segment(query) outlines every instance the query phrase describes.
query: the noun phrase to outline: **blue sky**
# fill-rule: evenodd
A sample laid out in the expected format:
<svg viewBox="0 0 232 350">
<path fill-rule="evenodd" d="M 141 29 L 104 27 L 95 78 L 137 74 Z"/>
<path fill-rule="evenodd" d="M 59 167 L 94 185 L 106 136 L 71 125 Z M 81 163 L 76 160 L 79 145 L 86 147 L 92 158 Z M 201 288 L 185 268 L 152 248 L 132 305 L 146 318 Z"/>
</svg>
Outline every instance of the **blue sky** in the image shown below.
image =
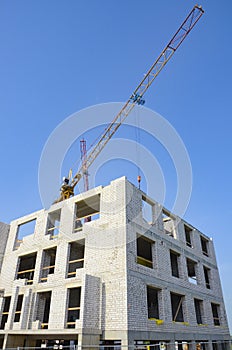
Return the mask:
<svg viewBox="0 0 232 350">
<path fill-rule="evenodd" d="M 56 126 L 73 113 L 92 105 L 115 101 L 126 101 L 144 74 L 162 50 L 196 2 L 190 0 L 130 1 L 88 0 L 84 1 L 38 0 L 3 0 L 0 4 L 0 97 L 1 135 L 0 139 L 1 159 L 1 209 L 0 221 L 7 222 L 41 208 L 38 184 L 38 166 L 42 150 L 49 136 Z M 232 140 L 231 135 L 231 52 L 230 43 L 232 35 L 231 15 L 232 2 L 222 1 L 201 1 L 206 13 L 162 72 L 146 95 L 146 107 L 155 110 L 168 120 L 180 135 L 189 153 L 193 171 L 193 185 L 192 196 L 184 218 L 214 240 L 228 316 L 232 330 L 232 282 L 230 277 L 232 268 L 231 251 L 232 239 L 230 223 L 232 214 L 231 195 L 231 180 L 232 176 L 231 157 Z M 112 178 L 125 174 L 132 182 L 137 176 L 136 167 L 113 160 L 100 169 L 95 184 L 108 184 Z M 157 156 L 163 166 L 170 194 L 176 185 L 175 177 L 168 175 L 171 166 L 162 154 L 163 150 L 157 146 Z M 79 147 L 77 143 L 66 157 L 63 168 L 65 172 L 79 157 Z M 123 127 L 118 136 L 123 137 L 129 131 Z M 85 137 L 92 138 L 99 129 Z M 169 205 L 171 198 L 167 197 L 165 204 Z"/>
</svg>

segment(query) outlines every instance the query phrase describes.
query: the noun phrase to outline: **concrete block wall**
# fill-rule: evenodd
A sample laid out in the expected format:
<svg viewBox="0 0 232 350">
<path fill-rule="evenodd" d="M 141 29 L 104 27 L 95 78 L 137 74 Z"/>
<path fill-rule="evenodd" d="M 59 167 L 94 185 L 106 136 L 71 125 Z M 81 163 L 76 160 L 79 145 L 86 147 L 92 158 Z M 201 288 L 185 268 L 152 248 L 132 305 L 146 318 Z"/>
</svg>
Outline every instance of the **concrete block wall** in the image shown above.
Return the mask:
<svg viewBox="0 0 232 350">
<path fill-rule="evenodd" d="M 43 316 L 38 317 L 38 293 L 51 291 L 51 299 L 49 325 L 46 334 L 58 335 L 61 331 L 68 335 L 79 334 L 79 344 L 100 340 L 100 334 L 103 339 L 121 339 L 124 345 L 130 340 L 148 339 L 173 340 L 175 334 L 183 334 L 183 339 L 193 340 L 204 335 L 224 338 L 229 334 L 213 243 L 210 239 L 192 227 L 192 248 L 186 245 L 184 228 L 185 222 L 173 216 L 176 224 L 175 238 L 165 235 L 161 212 L 163 208 L 124 178 L 113 180 L 109 186 L 99 187 L 52 206 L 47 210 L 41 210 L 13 221 L 10 226 L 9 234 L 5 232 L 8 237 L 0 276 L 0 289 L 4 289 L 4 295 L 12 297 L 8 320 L 6 328 L 20 334 L 29 330 L 40 336 L 44 334 L 38 321 Z M 85 223 L 80 231 L 74 233 L 75 206 L 77 202 L 96 195 L 100 195 L 100 214 L 98 219 Z M 85 242 L 84 267 L 76 270 L 76 276 L 67 279 L 69 252 L 69 243 L 74 241 Z M 81 286 L 80 317 L 73 329 L 66 329 L 68 301 L 68 289 Z M 25 279 L 16 279 L 20 256 L 37 252 L 33 285 L 27 285 Z M 149 268 L 138 264 L 137 259 L 136 240 L 138 235 L 143 235 L 152 242 L 153 267 Z M 164 322 L 159 325 L 153 320 L 148 320 L 147 311 L 147 285 L 159 288 L 159 307 L 160 317 Z M 172 323 L 172 317 L 170 292 L 178 293 L 185 296 L 183 308 L 186 324 Z M 42 283 L 40 279 L 43 260 L 43 250 L 56 247 L 56 260 L 54 274 L 48 275 L 47 281 Z M 18 225 L 36 218 L 35 233 L 25 237 L 17 250 L 15 247 Z M 53 239 L 47 234 L 47 219 L 50 212 L 61 210 L 59 235 Z M 208 326 L 198 326 L 195 319 L 194 298 L 204 300 L 203 322 Z M 189 282 L 187 272 L 186 257 L 197 262 L 197 285 Z M 171 276 L 170 250 L 179 253 L 179 278 Z M 222 326 L 215 328 L 212 318 L 211 301 L 220 304 L 220 314 Z M 21 318 L 18 324 L 13 321 L 18 294 L 24 294 Z M 142 212 L 142 203 L 145 199 L 151 206 L 152 214 L 152 226 L 148 223 Z M 210 269 L 212 287 L 209 291 L 205 286 L 203 265 Z M 200 235 L 208 239 L 209 256 L 202 255 Z M 7 346 L 7 340 L 3 343 Z"/>
<path fill-rule="evenodd" d="M 132 185 L 128 183 L 126 190 L 130 199 L 127 206 L 127 218 L 130 218 L 127 225 L 127 270 L 128 290 L 127 294 L 128 302 L 128 326 L 130 330 L 134 332 L 134 336 L 144 336 L 144 340 L 153 339 L 166 339 L 166 334 L 174 334 L 180 331 L 183 335 L 181 339 L 185 337 L 190 340 L 189 335 L 190 333 L 193 341 L 197 335 L 200 337 L 206 333 L 208 338 L 213 335 L 215 337 L 229 337 L 229 333 L 224 304 L 220 280 L 217 265 L 215 253 L 212 240 L 184 221 L 172 214 L 173 219 L 176 223 L 174 238 L 165 234 L 161 219 L 161 211 L 159 205 L 154 202 L 154 212 L 158 214 L 158 218 L 154 218 L 154 225 L 147 226 L 140 213 L 143 194 Z M 137 263 L 136 239 L 138 235 L 143 235 L 152 242 L 153 269 Z M 146 289 L 147 285 L 160 289 L 159 300 L 159 305 L 160 317 L 164 320 L 163 324 L 157 325 L 153 320 L 148 320 L 147 301 L 147 296 Z M 184 296 L 183 309 L 185 323 L 172 322 L 170 291 Z M 202 316 L 205 326 L 199 326 L 196 320 L 194 302 L 194 298 L 203 300 L 204 310 Z M 179 254 L 178 260 L 179 270 L 179 278 L 173 277 L 171 273 L 170 250 Z M 186 258 L 196 262 L 196 268 L 197 284 L 191 283 L 188 277 Z M 220 321 L 221 325 L 219 327 L 214 325 L 211 306 L 212 302 L 220 305 Z M 191 236 L 192 242 L 192 247 L 188 247 L 186 244 L 184 225 L 192 228 Z M 210 289 L 206 288 L 203 265 L 210 269 Z M 207 239 L 208 252 L 208 256 L 203 254 L 201 244 L 201 236 Z M 135 198 L 130 198 L 132 193 Z M 148 336 L 147 329 L 151 332 Z M 136 221 L 132 219 L 136 217 Z"/>
</svg>

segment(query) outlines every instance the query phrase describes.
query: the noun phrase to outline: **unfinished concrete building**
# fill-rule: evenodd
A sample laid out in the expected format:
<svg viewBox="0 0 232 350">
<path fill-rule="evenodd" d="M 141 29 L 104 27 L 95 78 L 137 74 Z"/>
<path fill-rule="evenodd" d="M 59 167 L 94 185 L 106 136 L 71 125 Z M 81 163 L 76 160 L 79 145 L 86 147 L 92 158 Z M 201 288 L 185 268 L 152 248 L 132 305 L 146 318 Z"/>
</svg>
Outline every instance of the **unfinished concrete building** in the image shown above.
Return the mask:
<svg viewBox="0 0 232 350">
<path fill-rule="evenodd" d="M 10 226 L 1 224 L 0 273 L 0 346 L 4 348 L 25 347 L 40 347 L 72 345 L 114 345 L 118 348 L 130 345 L 144 349 L 150 344 L 160 344 L 161 348 L 179 341 L 179 348 L 185 348 L 191 344 L 192 349 L 221 349 L 217 342 L 225 344 L 230 338 L 219 275 L 212 240 L 187 223 L 166 210 L 129 182 L 124 177 L 113 181 L 107 187 L 98 187 L 59 203 L 52 205 L 49 210 L 41 210 L 11 222 Z M 148 211 L 145 215 L 144 208 Z"/>
</svg>

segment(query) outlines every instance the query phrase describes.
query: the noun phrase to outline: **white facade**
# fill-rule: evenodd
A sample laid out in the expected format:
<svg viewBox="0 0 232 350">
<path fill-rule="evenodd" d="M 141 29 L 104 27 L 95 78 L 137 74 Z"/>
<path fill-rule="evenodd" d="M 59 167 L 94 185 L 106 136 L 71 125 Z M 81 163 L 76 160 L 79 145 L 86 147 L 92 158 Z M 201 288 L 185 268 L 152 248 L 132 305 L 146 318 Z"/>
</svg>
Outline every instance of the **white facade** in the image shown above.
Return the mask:
<svg viewBox="0 0 232 350">
<path fill-rule="evenodd" d="M 3 255 L 0 278 L 0 336 L 2 347 L 7 348 L 51 345 L 56 341 L 63 345 L 76 344 L 81 345 L 111 344 L 116 341 L 123 346 L 145 343 L 182 341 L 197 344 L 202 341 L 208 342 L 208 349 L 212 348 L 212 342 L 230 340 L 229 332 L 216 259 L 212 240 L 184 221 L 170 213 L 148 197 L 123 177 L 113 181 L 109 186 L 96 188 L 54 205 L 48 210 L 41 210 L 11 222 L 6 246 L 0 249 Z M 4 231 L 6 236 L 9 227 L 3 224 Z M 149 211 L 144 213 L 144 208 Z"/>
</svg>

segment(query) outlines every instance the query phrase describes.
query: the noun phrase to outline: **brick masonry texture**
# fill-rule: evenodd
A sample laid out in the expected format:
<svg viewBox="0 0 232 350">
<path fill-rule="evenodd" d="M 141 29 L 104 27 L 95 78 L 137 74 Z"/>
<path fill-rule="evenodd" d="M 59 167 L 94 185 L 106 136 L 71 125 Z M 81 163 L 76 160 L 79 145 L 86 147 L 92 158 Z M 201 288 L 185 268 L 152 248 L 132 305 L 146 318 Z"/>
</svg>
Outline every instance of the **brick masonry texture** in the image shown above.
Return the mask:
<svg viewBox="0 0 232 350">
<path fill-rule="evenodd" d="M 35 346 L 37 338 L 59 339 L 59 334 L 63 335 L 64 339 L 75 340 L 79 344 L 98 343 L 100 339 L 121 340 L 124 345 L 133 344 L 134 340 L 144 340 L 171 341 L 178 340 L 189 341 L 206 340 L 210 342 L 214 340 L 230 340 L 229 333 L 219 274 L 212 240 L 183 220 L 170 213 L 170 222 L 164 223 L 162 216 L 162 207 L 133 185 L 123 177 L 113 181 L 106 187 L 98 187 L 59 203 L 53 205 L 47 210 L 41 210 L 13 221 L 8 225 L 0 223 L 1 244 L 0 249 L 0 288 L 1 292 L 0 305 L 0 319 L 2 319 L 5 298 L 11 296 L 11 301 L 7 321 L 0 331 L 1 347 L 25 346 Z M 75 230 L 75 209 L 79 202 L 90 198 L 99 198 L 101 211 L 95 221 L 84 222 L 80 229 Z M 68 276 L 70 244 L 72 241 L 84 245 L 84 263 L 78 266 L 74 274 Z M 31 254 L 36 254 L 33 283 L 28 284 L 26 279 L 20 279 L 18 272 L 20 259 Z M 79 315 L 70 329 L 67 324 L 69 317 L 69 289 L 81 287 Z M 137 239 L 141 235 L 151 244 L 152 258 L 152 267 L 145 266 L 138 261 L 137 250 Z M 157 288 L 159 292 L 158 303 L 160 321 L 148 319 L 147 286 Z M 47 280 L 41 282 L 42 270 L 44 263 L 44 250 L 56 247 L 55 268 L 49 272 Z M 170 292 L 184 296 L 182 305 L 184 322 L 173 322 Z M 53 237 L 47 230 L 48 215 L 55 211 L 60 211 L 59 234 Z M 17 238 L 18 226 L 36 218 L 35 230 L 18 242 Z M 47 326 L 43 329 L 44 305 L 40 299 L 41 293 L 51 292 L 49 319 Z M 179 277 L 172 277 L 170 255 L 170 250 L 178 255 Z M 189 281 L 186 258 L 195 262 L 197 283 Z M 194 299 L 202 300 L 202 325 L 197 324 Z M 18 296 L 24 294 L 19 323 L 14 321 Z M 219 326 L 215 326 L 211 307 L 212 303 L 218 305 Z M 143 206 L 145 202 L 151 210 L 151 223 L 143 214 Z M 191 231 L 191 246 L 186 244 L 185 229 L 186 225 Z M 208 256 L 202 252 L 201 236 L 207 241 Z M 210 289 L 206 287 L 204 268 L 208 268 L 209 274 Z M 77 258 L 81 256 L 79 251 Z"/>
</svg>

